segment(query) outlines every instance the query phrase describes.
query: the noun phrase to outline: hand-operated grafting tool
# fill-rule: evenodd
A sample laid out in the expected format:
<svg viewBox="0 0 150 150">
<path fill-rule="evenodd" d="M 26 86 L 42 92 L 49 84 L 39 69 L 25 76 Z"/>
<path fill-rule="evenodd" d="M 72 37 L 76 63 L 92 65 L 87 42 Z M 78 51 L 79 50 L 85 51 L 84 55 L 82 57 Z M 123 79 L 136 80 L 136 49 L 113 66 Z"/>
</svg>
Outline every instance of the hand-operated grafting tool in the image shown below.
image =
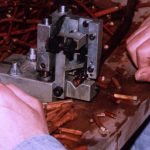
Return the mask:
<svg viewBox="0 0 150 150">
<path fill-rule="evenodd" d="M 95 80 L 98 76 L 100 61 L 102 41 L 102 30 L 103 28 L 101 20 L 87 18 L 79 16 L 72 15 L 68 8 L 66 6 L 62 5 L 48 18 L 43 19 L 43 22 L 38 24 L 37 39 L 37 48 L 31 48 L 27 56 L 15 54 L 7 58 L 4 63 L 0 63 L 0 81 L 4 83 L 12 83 L 16 85 L 24 90 L 30 94 L 39 98 L 45 101 L 52 101 L 53 98 L 58 98 L 63 99 L 67 97 L 89 101 L 96 95 L 97 91 L 97 87 L 95 83 Z"/>
</svg>

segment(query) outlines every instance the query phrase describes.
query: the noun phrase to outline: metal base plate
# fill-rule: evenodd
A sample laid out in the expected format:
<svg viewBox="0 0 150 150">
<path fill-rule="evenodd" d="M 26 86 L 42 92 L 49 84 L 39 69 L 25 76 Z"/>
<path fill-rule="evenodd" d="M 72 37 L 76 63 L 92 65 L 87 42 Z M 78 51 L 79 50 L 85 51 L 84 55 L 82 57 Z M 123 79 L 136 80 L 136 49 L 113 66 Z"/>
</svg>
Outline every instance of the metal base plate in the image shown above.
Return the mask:
<svg viewBox="0 0 150 150">
<path fill-rule="evenodd" d="M 12 55 L 12 56 L 8 58 L 5 62 L 0 64 L 0 82 L 2 83 L 9 84 L 13 84 L 20 88 L 29 94 L 38 98 L 43 102 L 50 102 L 55 99 L 57 98 L 53 96 L 53 84 L 55 84 L 55 80 L 54 82 L 49 82 L 39 81 L 37 72 L 31 71 L 27 69 L 29 69 L 28 66 L 24 66 L 24 68 L 22 68 L 22 75 L 17 76 L 13 76 L 9 74 L 10 66 L 11 68 L 11 63 L 15 61 L 19 62 L 21 64 L 26 64 L 28 63 L 24 63 L 26 59 L 25 60 L 25 56 L 19 55 Z M 71 79 L 70 77 L 66 79 L 66 85 L 65 97 L 73 98 L 82 100 L 89 101 L 96 95 L 95 86 L 95 81 L 91 80 L 85 80 L 82 84 L 77 87 L 75 87 L 71 81 Z"/>
</svg>

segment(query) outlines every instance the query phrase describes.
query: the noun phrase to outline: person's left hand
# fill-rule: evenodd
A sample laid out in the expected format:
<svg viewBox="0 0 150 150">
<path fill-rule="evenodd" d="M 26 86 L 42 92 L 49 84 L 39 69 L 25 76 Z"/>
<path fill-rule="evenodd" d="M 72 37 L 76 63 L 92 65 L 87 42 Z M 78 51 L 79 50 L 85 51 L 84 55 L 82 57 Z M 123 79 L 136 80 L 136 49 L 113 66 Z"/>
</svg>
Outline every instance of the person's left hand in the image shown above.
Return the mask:
<svg viewBox="0 0 150 150">
<path fill-rule="evenodd" d="M 42 106 L 40 102 L 35 98 L 28 95 L 13 85 L 6 85 L 0 84 L 0 150 L 11 150 L 19 144 L 25 140 L 39 135 L 48 134 L 48 130 L 44 115 Z"/>
</svg>

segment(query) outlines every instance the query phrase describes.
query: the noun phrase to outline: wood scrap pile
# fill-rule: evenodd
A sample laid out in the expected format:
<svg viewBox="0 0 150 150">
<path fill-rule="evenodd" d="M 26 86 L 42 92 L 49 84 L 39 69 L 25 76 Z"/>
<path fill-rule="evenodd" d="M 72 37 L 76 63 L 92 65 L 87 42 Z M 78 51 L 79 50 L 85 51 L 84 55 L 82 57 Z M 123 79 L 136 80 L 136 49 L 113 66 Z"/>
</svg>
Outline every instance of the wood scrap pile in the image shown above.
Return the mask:
<svg viewBox="0 0 150 150">
<path fill-rule="evenodd" d="M 75 129 L 67 128 L 63 126 L 70 122 L 74 120 L 78 117 L 77 113 L 74 108 L 74 104 L 73 100 L 64 100 L 62 101 L 53 102 L 47 103 L 43 103 L 43 108 L 44 108 L 46 120 L 48 125 L 49 133 L 60 141 L 66 148 L 71 150 L 77 147 L 76 145 L 78 145 L 81 137 L 83 133 L 82 132 L 82 131 Z M 79 150 L 86 150 L 84 146 L 80 146 L 82 147 L 79 147 Z"/>
</svg>

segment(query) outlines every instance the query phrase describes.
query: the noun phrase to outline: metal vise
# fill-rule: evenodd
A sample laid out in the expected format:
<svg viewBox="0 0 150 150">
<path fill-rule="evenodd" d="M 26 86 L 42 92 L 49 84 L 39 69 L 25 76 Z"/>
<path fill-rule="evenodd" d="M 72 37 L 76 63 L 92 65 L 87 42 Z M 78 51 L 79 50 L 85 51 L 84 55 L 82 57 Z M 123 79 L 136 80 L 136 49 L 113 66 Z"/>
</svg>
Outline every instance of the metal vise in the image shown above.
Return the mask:
<svg viewBox="0 0 150 150">
<path fill-rule="evenodd" d="M 52 101 L 52 99 L 57 98 L 63 99 L 67 97 L 88 101 L 90 101 L 96 94 L 96 85 L 94 80 L 97 78 L 99 71 L 102 41 L 102 22 L 99 20 L 95 20 L 78 16 L 71 15 L 69 10 L 65 6 L 61 6 L 60 8 L 53 13 L 49 19 L 45 18 L 42 23 L 38 23 L 37 40 L 37 49 L 30 48 L 29 52 L 26 56 L 15 54 L 6 59 L 3 63 L 0 64 L 0 82 L 5 83 L 10 83 L 14 84 L 24 90 L 28 93 L 39 98 L 43 101 Z"/>
</svg>

